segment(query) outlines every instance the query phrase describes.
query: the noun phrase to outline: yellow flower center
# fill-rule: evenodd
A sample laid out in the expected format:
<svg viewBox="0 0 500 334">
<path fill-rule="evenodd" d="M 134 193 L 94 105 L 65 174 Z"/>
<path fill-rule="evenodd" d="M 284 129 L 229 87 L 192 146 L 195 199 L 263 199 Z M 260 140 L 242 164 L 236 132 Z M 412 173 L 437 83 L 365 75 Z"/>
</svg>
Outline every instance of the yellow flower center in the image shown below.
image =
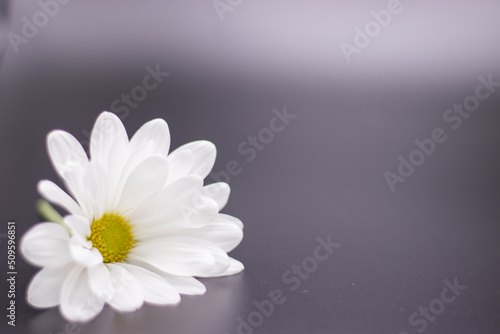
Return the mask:
<svg viewBox="0 0 500 334">
<path fill-rule="evenodd" d="M 117 214 L 113 213 L 106 213 L 98 220 L 93 220 L 91 227 L 91 235 L 89 239 L 94 247 L 98 249 L 102 255 L 105 263 L 121 262 L 124 261 L 129 251 L 132 247 L 134 243 L 134 239 L 131 231 L 131 227 L 128 220 Z"/>
</svg>

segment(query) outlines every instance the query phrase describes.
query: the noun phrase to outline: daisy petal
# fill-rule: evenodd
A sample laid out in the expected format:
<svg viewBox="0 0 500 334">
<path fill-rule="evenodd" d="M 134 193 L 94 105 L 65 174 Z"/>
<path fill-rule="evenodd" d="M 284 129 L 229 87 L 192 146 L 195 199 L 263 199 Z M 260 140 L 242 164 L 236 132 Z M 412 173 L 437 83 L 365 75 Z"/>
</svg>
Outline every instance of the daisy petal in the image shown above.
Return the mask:
<svg viewBox="0 0 500 334">
<path fill-rule="evenodd" d="M 239 224 L 239 220 L 234 217 L 222 214 L 217 214 L 215 218 L 210 221 L 207 225 L 199 228 L 195 228 L 181 224 L 143 224 L 135 227 L 134 233 L 139 239 L 152 241 L 157 239 L 161 239 L 167 236 L 183 236 L 199 238 L 210 242 L 216 245 L 226 252 L 229 252 L 239 245 L 243 237 L 243 232 Z M 231 219 L 226 218 L 231 217 Z"/>
<path fill-rule="evenodd" d="M 182 232 L 183 234 L 207 240 L 222 248 L 225 252 L 229 252 L 235 248 L 241 241 L 243 237 L 243 231 L 233 222 L 228 220 L 222 215 L 217 215 L 217 218 L 207 226 L 197 229 L 192 229 Z"/>
<path fill-rule="evenodd" d="M 169 164 L 171 172 L 170 173 L 167 181 L 167 185 L 171 184 L 176 181 L 184 177 L 188 176 L 191 169 L 193 165 L 193 153 L 188 150 L 183 151 L 177 151 L 170 154 L 167 157 Z"/>
<path fill-rule="evenodd" d="M 240 219 L 237 218 L 233 216 L 225 214 L 219 214 L 218 217 L 232 223 L 233 224 L 241 229 L 245 228 L 244 227 L 244 226 Z"/>
<path fill-rule="evenodd" d="M 162 277 L 164 277 L 178 292 L 182 294 L 193 295 L 200 295 L 206 293 L 206 288 L 201 282 L 196 279 L 192 277 L 187 277 L 171 275 L 166 273 L 161 273 Z"/>
<path fill-rule="evenodd" d="M 165 222 L 170 222 L 174 224 L 182 224 L 189 227 L 202 227 L 208 225 L 218 213 L 218 204 L 212 199 L 205 196 L 196 195 L 191 197 L 187 201 L 183 201 L 172 207 L 167 207 L 162 211 L 158 211 L 157 215 L 162 215 L 162 220 Z"/>
<path fill-rule="evenodd" d="M 150 216 L 156 217 L 156 221 L 170 222 L 172 224 L 182 224 L 191 227 L 201 227 L 207 225 L 217 214 L 219 210 L 218 205 L 213 199 L 202 194 L 202 179 L 198 176 L 189 176 L 174 182 L 165 189 L 163 194 L 157 198 L 162 201 L 163 208 L 161 204 L 154 210 L 155 214 Z"/>
<path fill-rule="evenodd" d="M 108 268 L 105 264 L 101 262 L 97 265 L 88 267 L 89 283 L 91 289 L 94 295 L 98 298 L 104 301 L 109 301 L 113 296 L 112 292 L 111 279 L 111 275 Z"/>
<path fill-rule="evenodd" d="M 170 134 L 168 124 L 162 119 L 155 119 L 144 124 L 133 136 L 130 141 L 130 150 L 131 154 L 133 154 L 152 141 L 153 145 L 153 154 L 161 154 L 167 156 L 169 151 L 170 145 Z"/>
<path fill-rule="evenodd" d="M 67 173 L 66 178 L 67 187 L 70 191 L 70 192 L 77 201 L 82 211 L 82 215 L 91 219 L 93 216 L 93 208 L 94 204 L 91 196 L 83 181 L 83 177 L 85 170 L 81 175 L 77 175 L 77 173 Z M 72 191 L 68 184 L 72 184 L 76 185 L 76 190 Z"/>
<path fill-rule="evenodd" d="M 60 267 L 47 267 L 37 273 L 29 284 L 27 291 L 27 299 L 28 303 L 35 307 L 42 308 L 47 308 L 57 306 L 60 302 L 61 291 L 63 282 L 70 271 L 74 268 L 74 264 L 70 263 Z"/>
<path fill-rule="evenodd" d="M 37 187 L 40 194 L 43 197 L 48 201 L 54 204 L 59 206 L 64 209 L 68 212 L 75 214 L 82 214 L 82 211 L 77 202 L 63 190 L 53 182 L 48 180 L 40 180 Z"/>
<path fill-rule="evenodd" d="M 213 276 L 211 277 L 219 277 L 233 275 L 238 273 L 244 270 L 244 265 L 239 261 L 233 258 L 229 258 L 230 264 L 229 268 L 224 272 L 222 274 Z"/>
<path fill-rule="evenodd" d="M 68 320 L 82 322 L 88 321 L 95 317 L 103 308 L 104 302 L 98 298 L 95 297 L 91 290 L 87 270 L 84 266 L 78 266 L 73 268 L 62 285 L 60 309 L 63 316 Z"/>
<path fill-rule="evenodd" d="M 21 240 L 21 251 L 26 259 L 32 264 L 36 266 L 52 266 L 54 267 L 63 265 L 71 259 L 69 255 L 69 239 L 70 237 L 67 230 L 57 223 L 41 223 L 34 226 L 28 230 Z"/>
<path fill-rule="evenodd" d="M 200 192 L 197 190 L 201 188 L 203 184 L 203 180 L 200 176 L 192 175 L 181 178 L 170 184 L 166 187 L 162 195 L 161 200 L 168 204 L 172 206 L 178 202 L 187 200 L 191 197 Z"/>
<path fill-rule="evenodd" d="M 104 213 L 106 209 L 108 202 L 108 191 L 107 176 L 105 171 L 100 164 L 96 160 L 92 160 L 89 164 L 83 176 L 83 181 L 87 188 L 88 192 L 92 199 L 93 206 L 92 206 L 94 218 L 100 218 Z"/>
<path fill-rule="evenodd" d="M 122 263 L 120 264 L 116 264 L 125 268 L 138 279 L 142 286 L 144 291 L 144 300 L 149 303 L 159 305 L 175 304 L 180 302 L 180 295 L 163 277 L 153 272 L 138 266 Z"/>
<path fill-rule="evenodd" d="M 174 152 L 170 153 L 173 155 L 177 153 L 186 150 L 190 150 L 193 154 L 193 163 L 192 168 L 190 172 L 191 175 L 198 175 L 203 179 L 209 174 L 213 167 L 216 159 L 216 148 L 214 144 L 208 141 L 201 140 L 188 143 L 178 148 Z"/>
<path fill-rule="evenodd" d="M 80 193 L 84 188 L 80 181 L 85 169 L 89 162 L 85 152 L 79 142 L 71 135 L 64 131 L 56 130 L 49 133 L 47 137 L 47 147 L 51 161 L 55 169 L 64 181 L 72 195 L 77 199 L 81 205 L 84 199 L 84 195 Z"/>
<path fill-rule="evenodd" d="M 73 236 L 77 236 L 84 240 L 91 234 L 91 230 L 89 221 L 84 217 L 77 215 L 69 215 L 64 217 L 64 223 L 68 226 L 69 226 L 72 231 Z"/>
<path fill-rule="evenodd" d="M 184 237 L 170 237 L 139 244 L 131 250 L 127 258 L 132 264 L 136 264 L 136 261 L 147 263 L 165 272 L 176 275 L 187 276 L 197 276 L 210 272 L 215 264 L 215 261 L 209 249 L 200 246 L 196 244 L 199 239 Z"/>
<path fill-rule="evenodd" d="M 129 155 L 128 151 L 129 141 L 126 131 L 120 119 L 112 113 L 108 112 L 104 112 L 99 115 L 92 131 L 90 142 L 90 147 L 91 159 L 98 162 L 102 167 L 108 176 L 107 184 L 108 186 L 108 193 L 111 199 L 115 194 L 118 187 L 121 174 Z"/>
<path fill-rule="evenodd" d="M 208 273 L 200 275 L 195 275 L 201 277 L 212 277 L 217 276 L 223 273 L 228 269 L 230 265 L 229 258 L 226 252 L 224 252 L 221 248 L 210 242 L 200 239 L 197 243 L 198 245 L 202 245 L 208 249 L 209 249 L 213 257 L 214 257 L 215 263 L 212 269 Z"/>
<path fill-rule="evenodd" d="M 109 159 L 113 149 L 122 147 L 126 143 L 128 143 L 128 137 L 125 129 L 122 123 L 118 117 L 112 113 L 108 112 L 104 112 L 99 115 L 93 128 L 90 140 L 90 151 L 92 160 L 98 161 L 103 168 L 107 171 Z"/>
<path fill-rule="evenodd" d="M 82 241 L 82 239 L 77 237 L 72 237 L 70 240 L 70 252 L 73 260 L 79 264 L 91 266 L 96 265 L 103 262 L 103 258 L 100 252 L 94 247 L 90 249 L 86 247 L 88 245 L 86 241 Z"/>
<path fill-rule="evenodd" d="M 155 224 L 159 222 L 165 222 L 170 216 L 166 214 L 175 209 L 178 202 L 187 201 L 195 195 L 198 189 L 202 188 L 203 180 L 197 176 L 188 176 L 177 180 L 169 185 L 156 196 L 149 201 L 139 206 L 134 212 L 130 214 L 130 219 L 139 222 L 151 222 Z M 168 168 L 171 168 L 170 163 Z"/>
<path fill-rule="evenodd" d="M 108 302 L 113 309 L 124 312 L 131 312 L 136 310 L 141 307 L 144 301 L 144 292 L 142 286 L 136 277 L 123 267 L 117 264 L 108 264 L 107 266 L 111 275 L 111 281 L 113 289 L 113 298 Z"/>
<path fill-rule="evenodd" d="M 118 206 L 118 211 L 122 212 L 139 205 L 153 195 L 154 196 L 162 189 L 167 179 L 169 169 L 168 166 L 167 158 L 158 154 L 148 158 L 139 164 L 131 173 L 124 186 Z"/>
<path fill-rule="evenodd" d="M 203 194 L 213 199 L 218 205 L 219 211 L 223 209 L 227 203 L 230 195 L 230 187 L 227 183 L 223 182 L 217 182 L 204 187 L 203 188 Z"/>
<path fill-rule="evenodd" d="M 64 178 L 64 176 L 67 172 L 76 170 L 82 172 L 88 163 L 88 158 L 81 144 L 70 134 L 61 130 L 54 130 L 47 135 L 47 148 L 53 165 L 60 176 Z"/>
</svg>

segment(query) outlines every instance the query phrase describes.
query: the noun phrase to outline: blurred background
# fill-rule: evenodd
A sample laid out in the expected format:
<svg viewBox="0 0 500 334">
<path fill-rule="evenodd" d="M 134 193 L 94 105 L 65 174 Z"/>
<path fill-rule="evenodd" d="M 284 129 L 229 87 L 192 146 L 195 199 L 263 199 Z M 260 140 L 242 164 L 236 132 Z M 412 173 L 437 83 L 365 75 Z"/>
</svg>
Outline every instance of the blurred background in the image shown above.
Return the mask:
<svg viewBox="0 0 500 334">
<path fill-rule="evenodd" d="M 70 132 L 86 147 L 93 123 L 100 112 L 108 109 L 119 115 L 131 136 L 144 122 L 161 116 L 170 124 L 173 148 L 189 141 L 206 138 L 217 145 L 218 159 L 209 182 L 228 174 L 233 194 L 224 212 L 239 217 L 245 224 L 245 239 L 231 255 L 245 263 L 244 273 L 231 277 L 202 280 L 209 291 L 203 296 L 184 296 L 179 306 L 162 308 L 147 305 L 134 314 L 117 314 L 108 308 L 92 322 L 74 327 L 84 333 L 251 333 L 240 326 L 256 308 L 253 302 L 268 299 L 267 292 L 281 288 L 287 300 L 250 331 L 257 333 L 458 333 L 497 334 L 500 329 L 500 176 L 499 144 L 500 70 L 500 3 L 496 1 L 330 1 L 264 0 L 176 1 L 104 1 L 0 1 L 0 177 L 0 258 L 6 263 L 7 221 L 16 221 L 17 239 L 38 220 L 33 205 L 38 196 L 35 185 L 42 178 L 58 180 L 45 151 L 45 135 L 56 127 Z M 24 303 L 26 286 L 37 269 L 26 264 L 18 253 L 16 329 L 8 326 L 2 314 L 1 333 L 70 333 L 58 310 L 34 310 Z M 293 291 L 281 276 L 315 252 L 318 238 L 328 238 L 342 245 Z M 407 160 L 418 147 L 414 141 L 428 139 L 435 128 L 441 128 L 447 139 L 408 176 L 390 186 L 386 174 L 399 175 L 400 157 Z M 438 300 L 447 280 L 468 286 L 455 301 L 429 318 L 414 313 Z M 447 112 L 452 107 L 473 100 L 479 85 L 483 94 L 490 93 L 471 113 Z M 273 118 L 288 113 L 282 131 L 269 133 Z M 7 285 L 3 279 L 0 301 L 7 308 Z M 229 162 L 239 163 L 239 173 L 227 174 Z M 154 88 L 143 89 L 146 76 L 157 79 L 148 81 Z M 256 147 L 249 136 L 257 138 Z"/>
</svg>

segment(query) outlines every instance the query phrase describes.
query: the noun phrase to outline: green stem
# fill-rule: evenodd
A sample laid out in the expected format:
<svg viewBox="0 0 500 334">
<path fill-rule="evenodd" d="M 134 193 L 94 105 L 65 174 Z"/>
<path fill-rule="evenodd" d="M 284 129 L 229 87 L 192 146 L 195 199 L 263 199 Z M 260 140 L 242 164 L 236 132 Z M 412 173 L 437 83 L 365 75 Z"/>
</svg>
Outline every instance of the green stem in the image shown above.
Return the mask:
<svg viewBox="0 0 500 334">
<path fill-rule="evenodd" d="M 64 222 L 63 218 L 53 207 L 50 203 L 45 200 L 39 198 L 36 202 L 36 208 L 39 215 L 44 221 L 54 222 L 59 224 L 62 225 L 71 235 L 71 231 L 70 229 Z"/>
</svg>

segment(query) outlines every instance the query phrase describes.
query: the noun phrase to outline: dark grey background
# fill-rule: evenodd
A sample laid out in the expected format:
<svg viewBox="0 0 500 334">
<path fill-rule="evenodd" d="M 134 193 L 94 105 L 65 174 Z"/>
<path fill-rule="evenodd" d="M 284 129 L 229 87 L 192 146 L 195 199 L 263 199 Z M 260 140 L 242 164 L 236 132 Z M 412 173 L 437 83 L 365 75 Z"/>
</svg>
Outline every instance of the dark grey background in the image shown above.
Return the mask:
<svg viewBox="0 0 500 334">
<path fill-rule="evenodd" d="M 265 300 L 269 291 L 281 288 L 287 299 L 254 333 L 301 333 L 382 334 L 418 333 L 407 318 L 439 297 L 446 280 L 457 280 L 468 288 L 423 332 L 436 333 L 496 334 L 500 332 L 499 151 L 500 88 L 455 131 L 442 120 L 443 113 L 455 103 L 461 103 L 478 85 L 477 77 L 491 75 L 500 82 L 500 6 L 496 1 L 402 2 L 404 9 L 349 65 L 338 47 L 342 41 L 352 43 L 355 28 L 371 20 L 370 11 L 386 8 L 387 1 L 244 1 L 220 21 L 210 1 L 106 1 L 70 2 L 16 54 L 9 45 L 0 75 L 0 220 L 4 234 L 8 220 L 16 221 L 17 239 L 38 220 L 32 205 L 38 197 L 35 185 L 40 178 L 57 179 L 45 152 L 45 135 L 54 128 L 64 129 L 83 141 L 98 114 L 119 97 L 141 83 L 147 67 L 159 65 L 171 75 L 123 120 L 130 135 L 148 120 L 161 116 L 170 124 L 173 148 L 194 139 L 211 139 L 219 148 L 215 171 L 222 171 L 230 160 L 240 161 L 242 172 L 231 179 L 232 195 L 224 212 L 241 218 L 245 225 L 243 242 L 231 255 L 245 263 L 246 270 L 237 276 L 203 280 L 209 291 L 203 296 L 184 296 L 178 307 L 145 306 L 134 314 L 118 314 L 107 308 L 92 322 L 74 327 L 75 333 L 237 333 L 238 317 L 247 318 L 254 309 L 253 302 Z M 0 314 L 2 333 L 64 333 L 66 324 L 56 309 L 41 311 L 30 308 L 24 301 L 26 286 L 37 269 L 25 263 L 18 252 L 17 298 L 17 325 L 14 331 L 6 326 L 6 315 Z M 416 147 L 413 140 L 428 138 L 433 129 L 440 127 L 449 137 L 394 193 L 390 190 L 382 173 L 397 170 L 399 154 L 407 157 Z M 273 108 L 284 108 L 298 116 L 250 163 L 237 150 L 240 143 L 269 125 Z M 329 237 L 342 245 L 294 291 L 282 279 L 282 274 L 314 253 L 318 237 Z M 11 25 L 7 31 L 20 33 L 23 15 L 29 17 L 40 9 L 36 1 L 14 1 L 11 8 Z M 1 271 L 6 272 L 6 239 L 0 239 Z M 2 278 L 1 291 L 2 310 L 6 308 L 6 282 Z"/>
</svg>

